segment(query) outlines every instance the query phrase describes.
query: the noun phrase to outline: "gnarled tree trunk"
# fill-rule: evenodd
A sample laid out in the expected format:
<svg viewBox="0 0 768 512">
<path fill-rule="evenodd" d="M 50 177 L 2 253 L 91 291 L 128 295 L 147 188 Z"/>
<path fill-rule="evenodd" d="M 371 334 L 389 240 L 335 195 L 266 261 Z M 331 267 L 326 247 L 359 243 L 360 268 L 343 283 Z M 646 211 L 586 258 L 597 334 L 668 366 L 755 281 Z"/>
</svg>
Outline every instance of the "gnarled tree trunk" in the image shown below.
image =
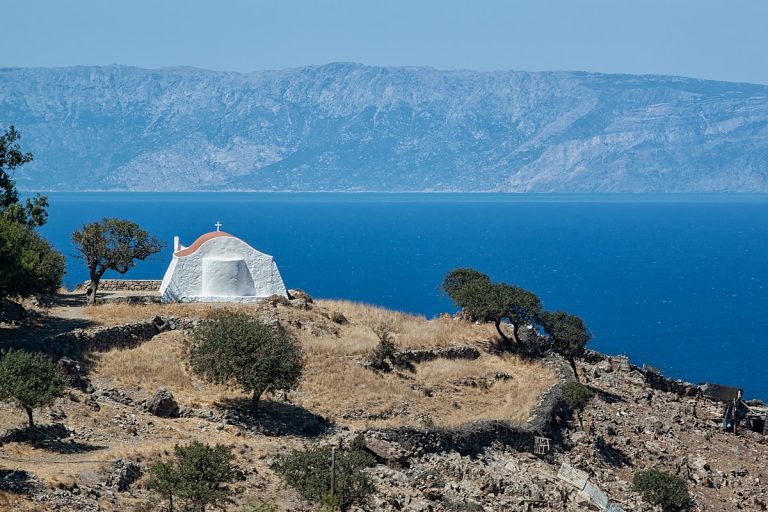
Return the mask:
<svg viewBox="0 0 768 512">
<path fill-rule="evenodd" d="M 502 345 L 506 350 L 511 349 L 512 345 L 509 337 L 505 334 L 501 328 L 501 320 L 495 320 L 494 323 L 496 329 L 502 340 Z"/>
<path fill-rule="evenodd" d="M 94 305 L 96 301 L 96 295 L 97 291 L 103 272 L 99 272 L 93 269 L 90 269 L 90 283 L 88 289 L 86 290 L 87 300 L 87 305 Z"/>
<path fill-rule="evenodd" d="M 569 357 L 567 358 L 573 371 L 574 375 L 575 378 L 577 382 L 581 382 L 580 381 L 577 371 L 577 368 L 575 363 L 575 359 L 573 357 Z"/>
<path fill-rule="evenodd" d="M 259 408 L 260 398 L 263 392 L 264 391 L 258 390 L 254 390 L 253 393 L 251 401 L 251 407 L 254 412 L 257 412 Z"/>
<path fill-rule="evenodd" d="M 514 323 L 512 324 L 513 328 L 513 340 L 517 343 L 521 343 L 520 339 L 519 338 L 519 330 L 521 326 L 521 324 Z"/>
<path fill-rule="evenodd" d="M 28 420 L 30 429 L 34 429 L 33 414 L 32 408 L 28 406 L 24 405 L 23 407 L 25 410 L 28 416 Z"/>
</svg>

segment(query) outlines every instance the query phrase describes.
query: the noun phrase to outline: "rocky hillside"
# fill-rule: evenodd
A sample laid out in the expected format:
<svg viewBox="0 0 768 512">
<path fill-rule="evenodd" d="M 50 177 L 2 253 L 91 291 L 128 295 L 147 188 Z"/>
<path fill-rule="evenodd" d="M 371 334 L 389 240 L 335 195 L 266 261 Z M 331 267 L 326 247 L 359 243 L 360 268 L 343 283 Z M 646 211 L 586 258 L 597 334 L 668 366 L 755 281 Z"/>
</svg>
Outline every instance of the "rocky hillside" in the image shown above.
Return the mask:
<svg viewBox="0 0 768 512">
<path fill-rule="evenodd" d="M 377 464 L 365 470 L 375 489 L 366 505 L 351 510 L 461 512 L 507 510 L 513 512 L 620 511 L 657 512 L 631 487 L 634 474 L 649 468 L 674 474 L 689 486 L 694 511 L 768 510 L 765 461 L 768 456 L 768 437 L 742 428 L 736 434 L 723 431 L 712 419 L 712 408 L 718 408 L 689 385 L 593 352 L 577 365 L 582 379 L 596 392 L 577 420 L 559 405 L 564 382 L 573 378 L 567 363 L 552 354 L 532 360 L 495 351 L 493 328 L 447 317 L 429 320 L 356 304 L 298 298 L 240 307 L 267 321 L 280 321 L 299 337 L 307 356 L 307 368 L 299 390 L 266 401 L 257 415 L 248 409 L 240 392 L 205 383 L 189 373 L 184 362 L 188 340 L 185 333 L 208 310 L 205 306 L 107 304 L 86 309 L 74 307 L 75 297 L 68 296 L 48 314 L 89 323 L 87 329 L 50 336 L 45 344 L 50 351 L 79 347 L 85 350 L 79 365 L 70 359 L 61 361 L 73 387 L 49 409 L 37 412 L 39 430 L 35 443 L 24 437 L 23 414 L 9 403 L 0 404 L 0 511 L 165 511 L 168 504 L 147 488 L 147 471 L 156 462 L 167 459 L 175 444 L 196 440 L 230 446 L 241 476 L 231 487 L 232 500 L 226 510 L 243 512 L 247 504 L 272 503 L 277 510 L 310 511 L 318 507 L 305 501 L 273 470 L 272 464 L 294 448 L 313 445 L 360 446 L 376 456 Z M 389 324 L 398 347 L 415 366 L 413 372 L 378 373 L 364 363 L 377 343 L 370 326 Z M 0 347 L 28 343 L 25 334 L 39 339 L 39 325 L 27 332 L 19 327 L 0 331 Z M 548 438 L 549 446 L 537 451 L 537 438 Z"/>
<path fill-rule="evenodd" d="M 136 190 L 441 191 L 574 192 L 768 192 L 768 87 L 663 76 L 608 75 L 574 72 L 498 72 L 442 71 L 426 68 L 387 68 L 348 64 L 329 65 L 242 74 L 183 68 L 150 70 L 118 66 L 0 70 L 0 125 L 16 124 L 24 136 L 23 147 L 35 154 L 37 160 L 17 176 L 20 186 L 28 190 Z"/>
</svg>

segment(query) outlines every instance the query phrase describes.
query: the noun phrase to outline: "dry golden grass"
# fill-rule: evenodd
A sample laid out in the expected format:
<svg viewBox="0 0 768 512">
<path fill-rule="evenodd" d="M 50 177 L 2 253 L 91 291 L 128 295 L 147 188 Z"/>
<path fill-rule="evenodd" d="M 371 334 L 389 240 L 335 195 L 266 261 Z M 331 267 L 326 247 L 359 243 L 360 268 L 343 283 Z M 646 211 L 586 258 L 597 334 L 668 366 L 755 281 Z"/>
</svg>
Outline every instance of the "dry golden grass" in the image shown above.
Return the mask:
<svg viewBox="0 0 768 512">
<path fill-rule="evenodd" d="M 315 352 L 309 359 L 304 378 L 294 401 L 312 411 L 332 418 L 339 423 L 351 426 L 417 426 L 427 423 L 437 426 L 454 426 L 477 420 L 505 420 L 517 424 L 524 424 L 542 393 L 556 382 L 554 373 L 537 364 L 525 362 L 516 357 L 500 357 L 485 354 L 476 360 L 437 360 L 417 365 L 415 373 L 404 372 L 405 379 L 396 373 L 380 374 L 364 368 L 353 358 Z M 509 380 L 498 380 L 493 377 L 498 373 L 512 375 Z"/>
<path fill-rule="evenodd" d="M 121 388 L 134 389 L 141 389 L 148 393 L 152 393 L 160 387 L 164 387 L 186 406 L 210 405 L 222 396 L 228 394 L 226 388 L 205 383 L 194 376 L 188 369 L 186 363 L 187 341 L 183 332 L 174 331 L 161 334 L 135 348 L 127 350 L 116 350 L 92 355 L 94 366 L 93 377 L 113 382 Z"/>
<path fill-rule="evenodd" d="M 173 316 L 204 316 L 217 306 L 210 304 L 151 304 L 141 305 L 119 304 L 98 304 L 85 308 L 85 313 L 89 320 L 97 324 L 109 326 L 130 322 L 150 319 L 157 315 L 162 317 Z"/>
<path fill-rule="evenodd" d="M 292 394 L 294 403 L 314 412 L 351 426 L 383 426 L 432 424 L 447 426 L 478 420 L 501 419 L 520 424 L 527 420 L 540 395 L 555 382 L 554 374 L 540 365 L 523 361 L 515 357 L 501 357 L 484 353 L 478 360 L 438 361 L 419 364 L 414 374 L 379 374 L 365 368 L 358 362 L 374 350 L 379 341 L 372 328 L 377 325 L 387 325 L 397 346 L 404 349 L 487 343 L 494 335 L 493 327 L 445 318 L 430 320 L 373 306 L 351 302 L 320 300 L 308 311 L 279 306 L 274 310 L 286 325 L 311 325 L 312 329 L 296 330 L 305 351 L 307 364 L 300 388 Z M 183 333 L 165 333 L 134 349 L 113 351 L 96 355 L 94 372 L 97 377 L 114 382 L 124 388 L 143 389 L 147 394 L 162 386 L 168 388 L 183 405 L 211 404 L 225 397 L 246 396 L 240 393 L 204 383 L 186 369 L 186 341 Z M 218 306 L 258 314 L 274 306 L 258 304 L 234 306 L 188 305 L 146 306 L 106 305 L 89 308 L 89 313 L 103 322 L 129 318 L 148 318 L 155 315 L 204 316 Z M 341 312 L 349 322 L 340 327 L 329 320 L 333 312 Z M 510 374 L 512 379 L 498 381 L 492 377 L 498 373 Z"/>
<path fill-rule="evenodd" d="M 318 300 L 317 305 L 328 312 L 340 312 L 348 319 L 353 329 L 351 338 L 368 345 L 364 348 L 369 351 L 371 342 L 375 345 L 378 340 L 371 329 L 377 325 L 386 325 L 394 336 L 396 345 L 402 348 L 427 348 L 461 344 L 469 342 L 485 341 L 493 338 L 496 334 L 492 325 L 477 325 L 448 318 L 440 318 L 428 320 L 424 317 L 390 310 L 366 304 L 347 301 Z"/>
</svg>

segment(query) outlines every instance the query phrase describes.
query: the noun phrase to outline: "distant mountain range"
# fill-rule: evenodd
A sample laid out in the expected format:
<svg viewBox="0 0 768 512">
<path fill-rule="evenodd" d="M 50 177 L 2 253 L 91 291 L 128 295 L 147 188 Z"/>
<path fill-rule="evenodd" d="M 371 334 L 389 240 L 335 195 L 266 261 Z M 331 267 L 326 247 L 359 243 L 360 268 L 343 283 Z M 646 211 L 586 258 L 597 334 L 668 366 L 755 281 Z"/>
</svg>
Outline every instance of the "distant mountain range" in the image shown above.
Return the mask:
<svg viewBox="0 0 768 512">
<path fill-rule="evenodd" d="M 655 192 L 768 192 L 768 86 L 709 81 L 666 76 L 609 75 L 580 72 L 499 72 L 441 71 L 428 68 L 376 67 L 346 63 L 244 74 L 185 68 L 150 70 L 122 66 L 0 69 L 0 127 L 15 124 L 22 134 L 22 148 L 33 153 L 36 161 L 18 170 L 17 183 L 24 190 L 119 190 L 142 191 L 236 190 L 329 191 Z"/>
</svg>

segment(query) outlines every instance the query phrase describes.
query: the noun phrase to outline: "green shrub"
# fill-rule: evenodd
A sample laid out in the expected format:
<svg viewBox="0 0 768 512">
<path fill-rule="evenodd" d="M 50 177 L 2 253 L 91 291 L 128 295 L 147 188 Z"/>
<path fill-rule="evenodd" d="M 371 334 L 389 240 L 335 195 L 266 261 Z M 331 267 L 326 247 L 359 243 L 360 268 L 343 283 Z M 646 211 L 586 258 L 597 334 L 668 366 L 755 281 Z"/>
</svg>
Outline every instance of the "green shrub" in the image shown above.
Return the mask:
<svg viewBox="0 0 768 512">
<path fill-rule="evenodd" d="M 363 469 L 375 465 L 374 457 L 361 449 L 337 450 L 335 456 L 335 493 L 332 493 L 331 483 L 332 465 L 332 450 L 328 447 L 315 447 L 304 450 L 296 450 L 285 456 L 274 465 L 273 469 L 285 479 L 287 483 L 295 488 L 304 499 L 315 502 L 327 508 L 338 507 L 345 510 L 355 503 L 362 504 L 373 491 L 373 487 Z"/>
<path fill-rule="evenodd" d="M 563 388 L 563 397 L 567 404 L 573 409 L 577 411 L 581 411 L 595 395 L 595 391 L 591 388 L 578 382 L 567 382 Z"/>
<path fill-rule="evenodd" d="M 290 390 L 298 385 L 304 366 L 304 361 L 301 346 L 291 334 L 279 325 L 272 327 L 259 320 L 240 312 L 222 310 L 214 312 L 209 319 L 202 321 L 192 332 L 193 343 L 190 352 L 190 363 L 194 372 L 212 382 L 220 384 L 236 385 L 246 392 L 252 392 L 252 403 L 255 410 L 258 406 L 260 397 L 267 391 Z"/>
<path fill-rule="evenodd" d="M 392 338 L 390 329 L 384 325 L 378 325 L 373 328 L 374 332 L 379 339 L 379 343 L 370 357 L 372 367 L 378 370 L 386 372 L 391 371 L 391 366 L 410 371 L 416 370 L 413 365 L 397 348 Z"/>
<path fill-rule="evenodd" d="M 554 351 L 566 358 L 569 362 L 574 373 L 574 377 L 578 380 L 578 374 L 574 358 L 582 356 L 591 337 L 582 319 L 577 316 L 561 311 L 543 312 L 539 315 L 538 321 L 545 331 L 550 337 Z"/>
<path fill-rule="evenodd" d="M 235 468 L 231 463 L 232 455 L 228 447 L 221 445 L 211 446 L 195 441 L 185 447 L 177 445 L 174 449 L 176 460 L 172 462 L 163 462 L 155 464 L 150 470 L 151 476 L 148 484 L 149 488 L 158 492 L 169 501 L 169 512 L 174 511 L 174 497 L 183 500 L 185 504 L 183 510 L 193 512 L 204 512 L 209 505 L 216 507 L 228 500 L 229 490 L 224 484 L 235 481 Z"/>
<path fill-rule="evenodd" d="M 644 500 L 650 504 L 660 506 L 664 512 L 676 512 L 688 509 L 692 504 L 692 500 L 688 492 L 685 482 L 680 478 L 665 472 L 653 469 L 635 473 L 633 480 L 633 488 L 642 495 Z"/>
<path fill-rule="evenodd" d="M 330 320 L 335 323 L 338 324 L 343 325 L 348 323 L 348 320 L 344 314 L 340 312 L 336 311 L 335 311 L 330 314 Z"/>
<path fill-rule="evenodd" d="M 63 394 L 65 385 L 63 377 L 53 362 L 42 354 L 16 350 L 12 350 L 4 354 L 0 360 L 0 400 L 11 401 L 17 404 L 26 411 L 30 428 L 34 427 L 32 412 L 34 408 L 51 405 L 55 400 Z"/>
</svg>

